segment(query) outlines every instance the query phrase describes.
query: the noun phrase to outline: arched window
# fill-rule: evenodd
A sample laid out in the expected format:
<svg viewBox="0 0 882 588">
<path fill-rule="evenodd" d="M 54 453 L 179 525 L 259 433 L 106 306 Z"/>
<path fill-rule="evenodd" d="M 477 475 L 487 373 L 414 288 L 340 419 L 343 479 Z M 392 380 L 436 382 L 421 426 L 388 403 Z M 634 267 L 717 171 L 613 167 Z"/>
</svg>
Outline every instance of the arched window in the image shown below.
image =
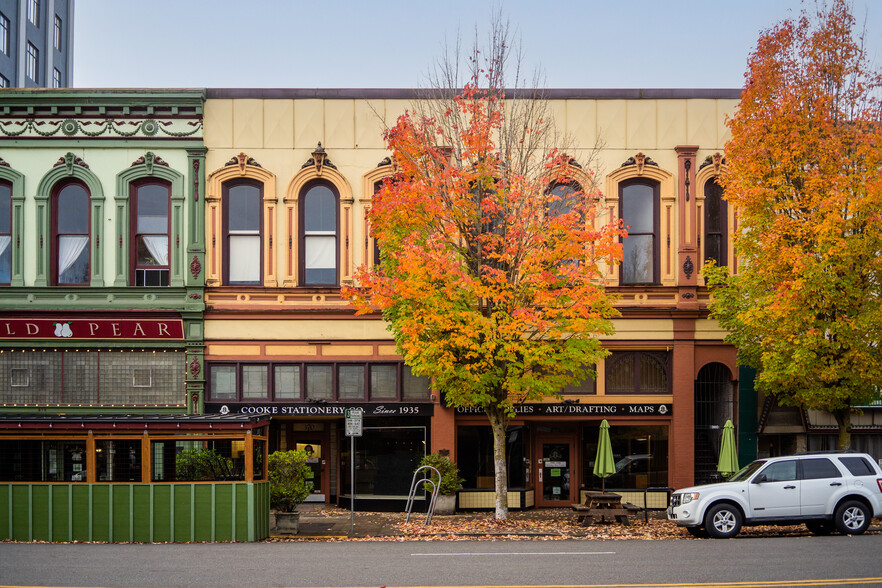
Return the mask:
<svg viewBox="0 0 882 588">
<path fill-rule="evenodd" d="M 168 286 L 170 275 L 169 248 L 170 216 L 170 183 L 152 178 L 133 183 L 130 188 L 131 208 L 131 232 L 133 236 L 132 249 L 132 268 L 133 282 L 135 286 Z"/>
<path fill-rule="evenodd" d="M 224 280 L 224 284 L 260 284 L 263 273 L 262 242 L 262 210 L 263 184 L 255 180 L 247 179 L 238 179 L 223 183 Z"/>
<path fill-rule="evenodd" d="M 338 286 L 337 262 L 339 258 L 338 221 L 339 194 L 332 184 L 320 180 L 308 183 L 304 188 L 300 198 L 301 240 L 300 249 L 303 253 L 301 257 L 300 283 L 305 286 Z"/>
<path fill-rule="evenodd" d="M 548 192 L 548 197 L 546 209 L 549 216 L 557 216 L 569 213 L 576 206 L 576 199 L 573 195 L 577 193 L 581 193 L 582 188 L 578 183 L 574 182 L 555 184 Z"/>
<path fill-rule="evenodd" d="M 727 224 L 728 220 L 727 213 L 727 204 L 723 197 L 723 189 L 714 177 L 705 182 L 704 189 L 705 198 L 704 203 L 704 259 L 713 259 L 718 266 L 727 266 L 727 243 L 728 237 Z"/>
<path fill-rule="evenodd" d="M 613 352 L 606 362 L 606 394 L 667 394 L 671 393 L 669 369 L 670 362 L 668 353 L 647 351 L 636 351 L 632 352 Z"/>
<path fill-rule="evenodd" d="M 5 285 L 9 285 L 11 281 L 12 259 L 12 184 L 4 181 L 0 181 L 0 284 Z"/>
<path fill-rule="evenodd" d="M 87 186 L 79 181 L 69 181 L 57 186 L 53 195 L 52 208 L 52 258 L 51 265 L 54 285 L 88 285 L 90 280 L 90 195 Z"/>
<path fill-rule="evenodd" d="M 623 239 L 623 258 L 621 268 L 621 284 L 654 284 L 659 282 L 659 181 L 643 178 L 637 178 L 619 183 L 620 214 L 629 235 Z"/>
</svg>

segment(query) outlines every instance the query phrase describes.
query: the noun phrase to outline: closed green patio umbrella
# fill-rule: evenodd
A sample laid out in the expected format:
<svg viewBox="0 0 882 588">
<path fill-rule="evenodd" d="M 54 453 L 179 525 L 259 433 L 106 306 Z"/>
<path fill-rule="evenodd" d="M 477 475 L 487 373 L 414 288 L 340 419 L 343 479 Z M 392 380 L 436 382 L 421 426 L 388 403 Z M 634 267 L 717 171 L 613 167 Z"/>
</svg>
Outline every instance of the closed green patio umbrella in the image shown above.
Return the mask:
<svg viewBox="0 0 882 588">
<path fill-rule="evenodd" d="M 726 478 L 739 471 L 739 466 L 736 447 L 733 424 L 731 420 L 727 420 L 724 426 L 717 470 Z"/>
<path fill-rule="evenodd" d="M 605 492 L 605 479 L 609 476 L 615 473 L 615 463 L 612 451 L 609 433 L 609 424 L 605 418 L 601 424 L 593 473 L 602 479 L 602 492 Z"/>
</svg>

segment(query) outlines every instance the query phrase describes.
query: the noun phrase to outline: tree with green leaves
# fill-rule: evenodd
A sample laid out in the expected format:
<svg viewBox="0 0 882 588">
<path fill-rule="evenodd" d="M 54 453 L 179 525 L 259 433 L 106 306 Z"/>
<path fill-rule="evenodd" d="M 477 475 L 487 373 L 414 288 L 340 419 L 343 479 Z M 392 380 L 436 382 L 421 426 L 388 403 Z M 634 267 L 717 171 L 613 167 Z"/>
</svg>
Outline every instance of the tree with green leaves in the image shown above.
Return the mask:
<svg viewBox="0 0 882 588">
<path fill-rule="evenodd" d="M 737 345 L 740 361 L 758 370 L 756 387 L 785 405 L 831 412 L 839 426 L 839 449 L 849 449 L 852 408 L 878 399 L 882 380 L 882 224 L 882 74 L 870 66 L 846 0 L 834 0 L 812 15 L 784 21 L 763 34 L 749 60 L 746 82 L 736 114 L 728 122 L 732 137 L 726 146 L 728 169 L 722 179 L 726 197 L 737 215 L 739 232 L 734 238 L 740 266 L 734 275 L 725 267 L 705 266 L 704 275 L 713 294 L 711 313 L 729 333 L 728 340 Z"/>
</svg>

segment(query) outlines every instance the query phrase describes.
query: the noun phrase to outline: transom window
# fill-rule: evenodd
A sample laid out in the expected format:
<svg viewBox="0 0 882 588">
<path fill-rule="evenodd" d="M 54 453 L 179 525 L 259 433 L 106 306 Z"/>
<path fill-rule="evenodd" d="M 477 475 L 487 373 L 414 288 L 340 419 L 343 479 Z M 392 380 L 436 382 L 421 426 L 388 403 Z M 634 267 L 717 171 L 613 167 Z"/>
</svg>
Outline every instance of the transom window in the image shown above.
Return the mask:
<svg viewBox="0 0 882 588">
<path fill-rule="evenodd" d="M 12 221 L 12 186 L 7 182 L 0 181 L 0 284 L 7 285 L 11 283 L 12 247 L 12 237 L 11 233 Z"/>
<path fill-rule="evenodd" d="M 618 352 L 614 351 L 606 361 L 606 384 L 605 393 L 610 394 L 671 394 L 670 361 L 670 356 L 667 352 L 639 351 Z"/>
<path fill-rule="evenodd" d="M 134 237 L 132 256 L 134 286 L 168 286 L 170 270 L 169 259 L 169 215 L 170 187 L 168 183 L 150 179 L 142 183 L 133 184 L 131 188 L 132 196 L 132 233 Z"/>
<path fill-rule="evenodd" d="M 224 183 L 223 187 L 224 233 L 225 237 L 224 250 L 224 284 L 260 284 L 263 271 L 261 248 L 262 248 L 262 208 L 263 184 L 254 180 L 242 179 Z"/>
<path fill-rule="evenodd" d="M 338 220 L 337 215 L 339 196 L 335 188 L 323 180 L 308 183 L 304 189 L 301 199 L 301 280 L 301 284 L 309 286 L 334 286 L 338 285 L 337 268 L 337 261 L 339 257 L 338 230 Z"/>
<path fill-rule="evenodd" d="M 210 365 L 210 398 L 219 401 L 237 400 L 246 401 L 390 401 L 396 400 L 427 401 L 430 393 L 428 378 L 414 376 L 408 367 L 400 363 L 370 363 L 237 363 L 215 363 Z"/>
<path fill-rule="evenodd" d="M 659 225 L 659 182 L 640 178 L 623 182 L 619 185 L 620 213 L 629 235 L 623 239 L 623 259 L 621 267 L 621 284 L 653 284 L 659 282 L 659 249 L 658 245 Z"/>
<path fill-rule="evenodd" d="M 706 182 L 704 187 L 705 197 L 704 207 L 705 213 L 704 241 L 705 251 L 704 258 L 708 260 L 714 260 L 718 266 L 727 266 L 727 203 L 723 198 L 723 188 L 717 183 L 716 179 L 712 178 Z"/>
<path fill-rule="evenodd" d="M 90 280 L 90 195 L 86 186 L 78 181 L 70 181 L 57 188 L 53 198 L 52 215 L 53 238 L 52 257 L 53 280 L 56 285 L 88 285 Z"/>
</svg>

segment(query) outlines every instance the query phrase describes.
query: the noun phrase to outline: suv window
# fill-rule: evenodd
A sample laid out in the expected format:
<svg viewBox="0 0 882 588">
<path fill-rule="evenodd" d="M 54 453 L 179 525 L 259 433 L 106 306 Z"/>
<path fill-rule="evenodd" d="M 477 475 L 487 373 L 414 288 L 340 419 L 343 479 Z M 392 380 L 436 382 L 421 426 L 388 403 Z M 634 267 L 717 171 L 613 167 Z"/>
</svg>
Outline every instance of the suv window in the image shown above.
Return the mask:
<svg viewBox="0 0 882 588">
<path fill-rule="evenodd" d="M 761 472 L 760 477 L 765 476 L 767 482 L 776 482 L 796 480 L 796 460 L 791 460 L 772 463 Z"/>
<path fill-rule="evenodd" d="M 841 474 L 837 467 L 827 458 L 812 458 L 800 460 L 802 467 L 802 478 L 807 480 L 809 479 L 840 478 Z"/>
<path fill-rule="evenodd" d="M 872 465 L 865 458 L 856 456 L 854 457 L 841 457 L 837 459 L 844 465 L 852 475 L 859 476 L 876 475 L 876 472 Z"/>
</svg>

